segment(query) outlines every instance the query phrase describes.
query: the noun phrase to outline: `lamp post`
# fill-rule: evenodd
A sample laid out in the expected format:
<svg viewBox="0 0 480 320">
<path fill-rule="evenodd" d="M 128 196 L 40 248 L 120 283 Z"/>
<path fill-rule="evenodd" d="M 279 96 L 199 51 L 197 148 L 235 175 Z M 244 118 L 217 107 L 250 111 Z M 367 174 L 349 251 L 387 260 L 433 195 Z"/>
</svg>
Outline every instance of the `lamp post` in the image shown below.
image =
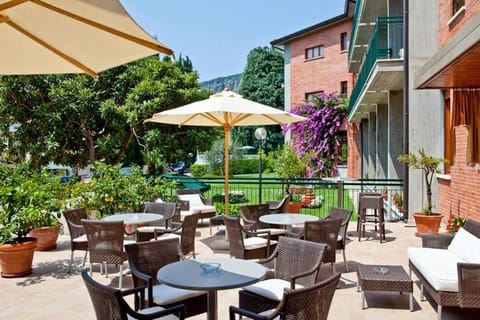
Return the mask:
<svg viewBox="0 0 480 320">
<path fill-rule="evenodd" d="M 262 202 L 262 141 L 266 139 L 267 133 L 265 129 L 266 128 L 260 127 L 255 130 L 255 136 L 258 141 L 259 139 L 259 151 L 258 149 L 259 155 L 259 166 L 258 164 L 259 170 L 259 204 L 263 203 Z"/>
</svg>

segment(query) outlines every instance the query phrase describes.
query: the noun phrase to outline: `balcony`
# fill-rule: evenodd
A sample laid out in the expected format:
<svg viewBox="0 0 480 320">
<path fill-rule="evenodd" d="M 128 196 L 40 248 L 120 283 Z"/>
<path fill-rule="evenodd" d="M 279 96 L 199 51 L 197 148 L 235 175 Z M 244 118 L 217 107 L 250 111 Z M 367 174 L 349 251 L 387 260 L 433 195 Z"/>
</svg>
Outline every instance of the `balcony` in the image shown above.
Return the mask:
<svg viewBox="0 0 480 320">
<path fill-rule="evenodd" d="M 374 31 L 377 17 L 382 16 L 388 16 L 387 9 L 387 1 L 381 0 L 357 0 L 356 3 L 353 23 L 349 48 L 348 67 L 350 73 L 358 73 L 360 69 L 362 61 L 368 48 L 369 42 Z"/>
<path fill-rule="evenodd" d="M 362 61 L 355 86 L 350 97 L 349 108 L 349 121 L 358 121 L 374 110 L 377 104 L 388 104 L 388 94 L 390 90 L 403 90 L 403 17 L 391 16 L 393 17 L 377 17 L 374 30 L 368 49 Z"/>
</svg>

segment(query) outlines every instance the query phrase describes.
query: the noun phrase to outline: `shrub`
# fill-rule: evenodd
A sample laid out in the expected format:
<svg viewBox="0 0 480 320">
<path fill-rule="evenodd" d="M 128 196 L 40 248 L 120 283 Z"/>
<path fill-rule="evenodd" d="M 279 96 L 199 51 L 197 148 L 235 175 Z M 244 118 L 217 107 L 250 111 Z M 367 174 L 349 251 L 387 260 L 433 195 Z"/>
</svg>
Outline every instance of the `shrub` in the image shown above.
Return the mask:
<svg viewBox="0 0 480 320">
<path fill-rule="evenodd" d="M 201 177 L 205 176 L 208 172 L 208 164 L 194 164 L 190 167 L 192 175 L 195 177 Z"/>
</svg>

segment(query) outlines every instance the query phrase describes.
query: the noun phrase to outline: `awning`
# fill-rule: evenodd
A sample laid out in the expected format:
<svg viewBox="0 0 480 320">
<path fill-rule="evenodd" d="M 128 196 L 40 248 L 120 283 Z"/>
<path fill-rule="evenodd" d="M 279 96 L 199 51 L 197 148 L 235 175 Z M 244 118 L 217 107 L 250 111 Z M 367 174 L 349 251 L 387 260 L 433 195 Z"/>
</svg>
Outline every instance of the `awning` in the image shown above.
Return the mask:
<svg viewBox="0 0 480 320">
<path fill-rule="evenodd" d="M 415 75 L 414 82 L 415 88 L 420 89 L 464 88 L 476 88 L 480 87 L 480 13 L 469 20 L 461 30 L 452 38 L 431 58 L 421 67 Z"/>
</svg>

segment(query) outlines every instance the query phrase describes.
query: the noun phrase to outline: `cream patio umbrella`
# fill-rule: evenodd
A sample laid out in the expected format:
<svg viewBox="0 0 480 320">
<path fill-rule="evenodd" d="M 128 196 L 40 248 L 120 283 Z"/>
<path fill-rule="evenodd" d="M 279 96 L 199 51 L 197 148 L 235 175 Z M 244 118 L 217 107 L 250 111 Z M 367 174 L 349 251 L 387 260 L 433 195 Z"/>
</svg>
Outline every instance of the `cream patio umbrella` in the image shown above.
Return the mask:
<svg viewBox="0 0 480 320">
<path fill-rule="evenodd" d="M 0 75 L 52 74 L 63 73 L 85 73 L 94 76 L 101 71 L 145 57 L 160 53 L 169 55 L 173 54 L 172 50 L 154 39 L 139 26 L 128 14 L 118 0 L 0 0 Z"/>
<path fill-rule="evenodd" d="M 169 124 L 176 124 L 180 126 L 216 126 L 223 127 L 225 144 L 225 214 L 228 215 L 229 193 L 229 151 L 230 129 L 235 126 L 248 126 L 285 124 L 308 120 L 308 118 L 303 117 L 258 103 L 244 98 L 240 95 L 226 89 L 223 91 L 212 95 L 207 99 L 199 101 L 180 107 L 154 114 L 152 118 L 146 120 L 146 122 L 155 122 Z"/>
</svg>

